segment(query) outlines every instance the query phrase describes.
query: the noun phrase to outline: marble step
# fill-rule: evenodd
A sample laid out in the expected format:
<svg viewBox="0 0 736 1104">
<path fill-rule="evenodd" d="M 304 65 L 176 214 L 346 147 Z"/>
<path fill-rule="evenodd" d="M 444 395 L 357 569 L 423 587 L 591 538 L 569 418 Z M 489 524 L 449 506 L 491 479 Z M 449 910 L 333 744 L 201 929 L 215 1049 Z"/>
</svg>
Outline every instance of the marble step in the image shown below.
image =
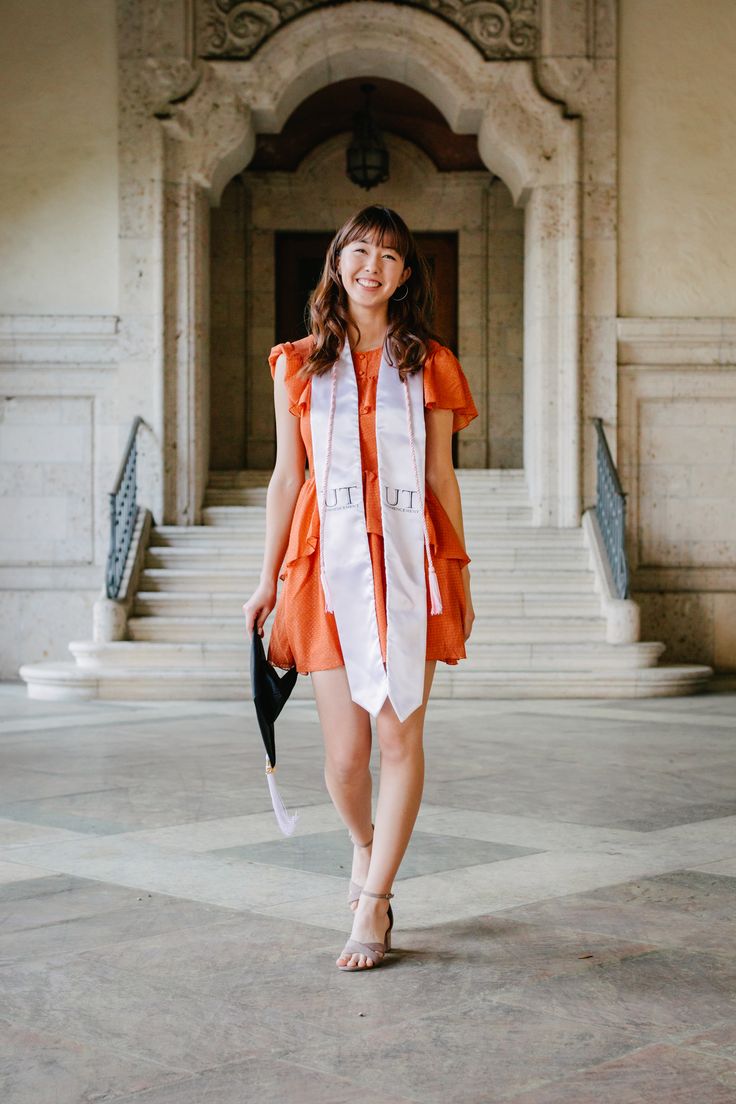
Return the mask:
<svg viewBox="0 0 736 1104">
<path fill-rule="evenodd" d="M 459 484 L 498 486 L 527 486 L 523 469 L 482 469 L 460 468 L 454 470 Z M 264 470 L 247 469 L 234 471 L 209 471 L 208 487 L 213 489 L 237 487 L 266 486 L 272 477 L 272 469 Z"/>
<path fill-rule="evenodd" d="M 467 671 L 467 660 L 455 665 L 437 664 L 432 693 L 433 699 L 473 698 L 477 699 L 598 698 L 604 699 L 686 695 L 704 691 L 712 675 L 712 668 L 700 665 L 666 665 L 608 670 L 603 678 L 599 669 L 506 671 Z M 248 700 L 252 697 L 248 671 L 200 667 L 195 670 L 120 665 L 115 667 L 83 668 L 69 661 L 23 665 L 18 674 L 27 682 L 29 698 L 40 700 L 69 700 L 92 699 L 123 701 L 141 700 Z M 308 676 L 298 677 L 292 696 L 292 700 L 313 700 L 312 682 Z"/>
<path fill-rule="evenodd" d="M 493 671 L 517 672 L 531 670 L 559 671 L 578 670 L 597 670 L 601 673 L 622 668 L 636 668 L 654 665 L 665 646 L 657 642 L 615 645 L 600 641 L 568 642 L 563 641 L 514 643 L 504 641 L 499 643 L 475 643 L 467 648 L 468 658 L 461 662 L 465 673 Z M 249 642 L 243 629 L 241 642 L 182 642 L 130 640 L 101 643 L 90 641 L 70 642 L 69 648 L 79 666 L 85 669 L 121 666 L 148 668 L 247 670 L 249 662 Z"/>
<path fill-rule="evenodd" d="M 600 617 L 600 603 L 593 591 L 574 596 L 540 592 L 524 594 L 520 592 L 500 592 L 484 596 L 482 603 L 474 592 L 474 604 L 476 611 L 475 632 L 479 623 L 489 620 L 503 621 L 512 618 L 531 618 L 549 620 L 551 634 L 558 623 L 564 625 L 568 619 Z M 244 602 L 250 594 L 243 589 L 235 592 L 185 591 L 181 590 L 139 591 L 135 599 L 133 615 L 139 617 L 208 617 L 217 618 L 240 614 Z"/>
<path fill-rule="evenodd" d="M 461 483 L 460 488 L 464 507 L 480 505 L 487 501 L 523 505 L 528 505 L 528 493 L 526 487 L 508 486 L 492 487 L 467 483 Z M 266 486 L 245 486 L 241 487 L 208 487 L 205 493 L 204 506 L 249 504 L 261 502 L 265 505 L 267 490 Z"/>
<path fill-rule="evenodd" d="M 262 552 L 265 538 L 265 519 L 260 526 L 237 527 L 217 529 L 211 526 L 158 526 L 151 530 L 150 547 L 182 547 L 192 545 L 209 545 L 228 549 Z M 558 547 L 573 548 L 586 548 L 582 530 L 577 528 L 561 529 L 547 527 L 521 526 L 511 527 L 505 526 L 494 529 L 488 528 L 480 534 L 484 546 L 493 547 L 545 548 L 554 549 Z M 467 535 L 474 537 L 473 525 L 466 522 L 464 526 Z"/>
<path fill-rule="evenodd" d="M 563 594 L 567 596 L 586 595 L 593 592 L 593 573 L 581 570 L 558 572 L 507 569 L 502 572 L 491 567 L 487 571 L 476 565 L 472 575 L 472 590 L 474 602 L 485 594 L 516 592 L 522 594 L 532 591 Z M 259 568 L 238 571 L 186 568 L 179 569 L 146 567 L 141 574 L 140 590 L 179 590 L 220 592 L 224 591 L 250 594 L 257 584 L 259 577 Z"/>
<path fill-rule="evenodd" d="M 202 511 L 202 525 L 214 527 L 247 527 L 254 521 L 265 527 L 265 507 L 253 505 L 245 506 L 205 506 Z M 475 529 L 481 531 L 488 526 L 494 524 L 527 525 L 531 526 L 532 512 L 529 506 L 507 506 L 495 503 L 483 503 L 483 517 L 470 517 L 466 526 L 464 517 L 464 529 L 469 530 Z"/>
<path fill-rule="evenodd" d="M 472 577 L 476 578 L 476 573 L 493 570 L 519 570 L 561 572 L 584 571 L 588 569 L 589 554 L 586 548 L 563 547 L 552 549 L 518 548 L 495 548 L 491 546 L 468 551 L 472 561 Z M 222 548 L 218 542 L 214 541 L 203 547 L 148 547 L 145 558 L 145 567 L 161 569 L 201 568 L 219 572 L 223 570 L 236 571 L 245 567 L 260 570 L 262 551 L 258 555 L 245 549 Z"/>
<path fill-rule="evenodd" d="M 272 476 L 272 469 L 265 470 L 248 469 L 233 471 L 210 471 L 208 477 L 208 488 L 232 487 L 241 486 L 267 486 Z"/>
<path fill-rule="evenodd" d="M 565 619 L 524 617 L 506 618 L 480 617 L 476 616 L 472 636 L 473 645 L 503 641 L 522 644 L 568 642 L 605 641 L 605 623 L 601 617 L 570 617 Z M 237 603 L 227 614 L 194 616 L 190 615 L 134 615 L 127 620 L 130 639 L 138 641 L 209 643 L 241 642 L 244 637 L 244 617 L 241 603 Z"/>
<path fill-rule="evenodd" d="M 208 488 L 205 493 L 203 501 L 203 507 L 249 505 L 257 505 L 264 509 L 267 499 L 267 487 L 248 487 L 246 488 Z"/>
</svg>

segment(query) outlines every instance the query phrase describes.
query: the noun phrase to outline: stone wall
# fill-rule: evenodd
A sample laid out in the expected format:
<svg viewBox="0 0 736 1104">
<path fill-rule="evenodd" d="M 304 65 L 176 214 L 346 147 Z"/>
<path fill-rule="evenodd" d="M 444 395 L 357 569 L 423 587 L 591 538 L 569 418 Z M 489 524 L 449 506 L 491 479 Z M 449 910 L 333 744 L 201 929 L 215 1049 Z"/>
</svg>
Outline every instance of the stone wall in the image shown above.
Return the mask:
<svg viewBox="0 0 736 1104">
<path fill-rule="evenodd" d="M 736 317 L 736 204 L 733 199 L 736 170 L 736 82 L 732 76 L 736 45 L 736 6 L 732 0 L 620 0 L 619 131 L 619 315 L 626 317 Z"/>
<path fill-rule="evenodd" d="M 108 528 L 106 494 L 114 478 L 121 445 L 114 422 L 118 391 L 118 207 L 116 6 L 113 0 L 5 0 L 0 45 L 3 94 L 0 98 L 0 253 L 0 517 L 0 678 L 16 678 L 19 665 L 26 660 L 67 657 L 69 640 L 89 636 L 92 604 L 103 583 Z"/>
<path fill-rule="evenodd" d="M 116 6 L 114 0 L 4 0 L 1 17 L 0 52 L 3 92 L 0 98 L 0 210 L 2 214 L 0 282 L 0 314 L 114 314 L 118 308 L 118 211 Z"/>
<path fill-rule="evenodd" d="M 5 316 L 0 318 L 0 594 L 0 677 L 15 678 L 20 664 L 28 659 L 63 658 L 69 640 L 89 635 L 93 601 L 103 585 L 109 526 L 106 492 L 113 486 L 121 446 L 115 425 L 118 341 L 116 316 Z"/>
<path fill-rule="evenodd" d="M 736 320 L 630 319 L 619 321 L 620 399 L 619 424 L 619 469 L 627 500 L 628 553 L 632 571 L 632 590 L 642 612 L 642 630 L 646 638 L 666 640 L 668 660 L 702 660 L 723 670 L 736 670 L 736 513 L 733 508 L 736 491 Z"/>
<path fill-rule="evenodd" d="M 634 596 L 641 607 L 644 636 L 667 641 L 667 660 L 702 660 L 720 669 L 736 670 L 736 351 L 736 207 L 732 199 L 736 168 L 736 85 L 732 76 L 736 39 L 736 10 L 731 0 L 710 0 L 706 6 L 687 0 L 621 0 L 619 90 L 619 468 L 628 499 L 629 550 Z"/>
</svg>

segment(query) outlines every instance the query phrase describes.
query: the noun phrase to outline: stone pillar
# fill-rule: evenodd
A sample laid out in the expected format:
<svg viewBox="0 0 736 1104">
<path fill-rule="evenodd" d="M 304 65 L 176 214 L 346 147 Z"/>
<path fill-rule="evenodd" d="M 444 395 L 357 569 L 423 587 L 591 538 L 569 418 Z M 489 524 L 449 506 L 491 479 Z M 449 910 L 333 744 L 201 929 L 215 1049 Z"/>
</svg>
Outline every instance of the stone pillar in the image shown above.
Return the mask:
<svg viewBox="0 0 736 1104">
<path fill-rule="evenodd" d="M 164 521 L 168 524 L 199 524 L 208 471 L 209 449 L 209 204 L 204 189 L 192 180 L 186 178 L 182 181 L 166 179 L 164 190 L 164 230 L 165 242 L 164 287 Z M 175 163 L 178 158 L 170 156 L 167 161 Z"/>
</svg>

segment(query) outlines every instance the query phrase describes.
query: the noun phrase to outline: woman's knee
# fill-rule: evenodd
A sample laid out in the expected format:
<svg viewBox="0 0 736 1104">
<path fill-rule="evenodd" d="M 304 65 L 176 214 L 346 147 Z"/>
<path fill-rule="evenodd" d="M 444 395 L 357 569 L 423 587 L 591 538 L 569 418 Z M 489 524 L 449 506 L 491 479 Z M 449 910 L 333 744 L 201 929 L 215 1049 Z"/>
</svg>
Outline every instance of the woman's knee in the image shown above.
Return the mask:
<svg viewBox="0 0 736 1104">
<path fill-rule="evenodd" d="M 347 747 L 338 751 L 325 751 L 325 772 L 341 785 L 346 785 L 357 781 L 364 772 L 369 770 L 370 756 L 370 748 L 366 749 L 362 747 Z"/>
<path fill-rule="evenodd" d="M 408 718 L 402 723 L 394 716 L 379 716 L 377 726 L 377 737 L 380 753 L 383 759 L 390 759 L 399 760 L 418 755 L 423 749 L 423 710 L 419 709 L 416 714 Z"/>
</svg>

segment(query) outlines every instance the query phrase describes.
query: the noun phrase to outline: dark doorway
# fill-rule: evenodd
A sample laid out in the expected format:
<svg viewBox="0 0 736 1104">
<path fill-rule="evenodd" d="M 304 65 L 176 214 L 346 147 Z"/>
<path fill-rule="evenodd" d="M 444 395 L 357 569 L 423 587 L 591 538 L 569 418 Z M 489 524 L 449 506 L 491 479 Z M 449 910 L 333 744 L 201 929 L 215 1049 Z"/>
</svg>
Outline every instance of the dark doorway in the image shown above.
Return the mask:
<svg viewBox="0 0 736 1104">
<path fill-rule="evenodd" d="M 326 252 L 333 234 L 321 232 L 278 232 L 275 237 L 276 305 L 276 327 L 274 342 L 302 338 L 308 333 L 308 321 L 306 317 L 308 299 L 320 276 Z M 436 291 L 436 310 L 434 324 L 442 342 L 457 355 L 457 299 L 458 295 L 457 232 L 420 233 L 414 234 L 417 245 L 433 272 Z M 453 463 L 457 466 L 457 435 L 453 435 Z"/>
</svg>

